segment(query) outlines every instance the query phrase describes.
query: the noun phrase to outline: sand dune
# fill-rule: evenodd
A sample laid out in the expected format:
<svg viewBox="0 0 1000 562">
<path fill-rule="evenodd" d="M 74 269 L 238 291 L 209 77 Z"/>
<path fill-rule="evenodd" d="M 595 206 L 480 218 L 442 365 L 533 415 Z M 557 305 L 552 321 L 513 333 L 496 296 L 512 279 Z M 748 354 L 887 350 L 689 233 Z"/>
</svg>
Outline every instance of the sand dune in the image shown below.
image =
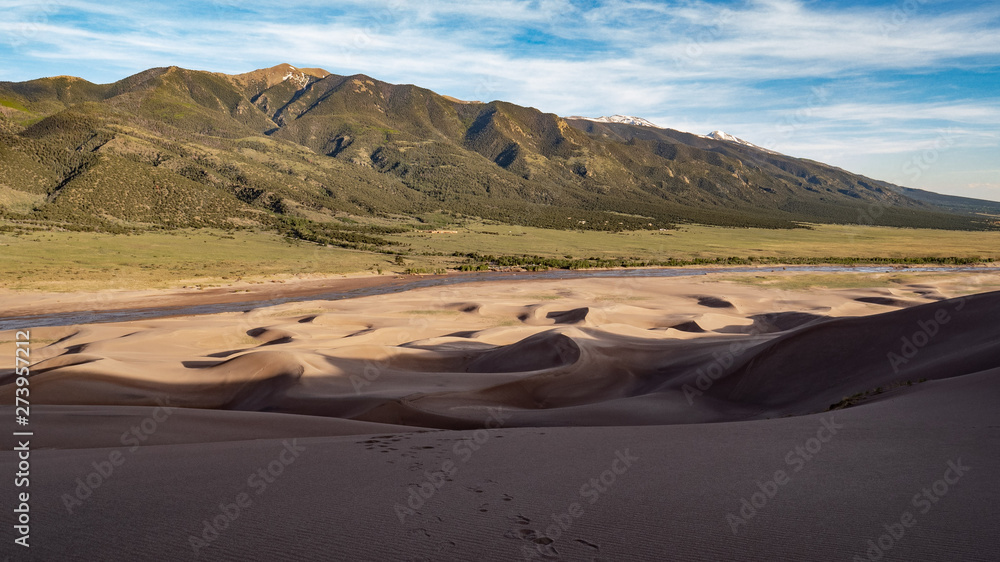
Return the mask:
<svg viewBox="0 0 1000 562">
<path fill-rule="evenodd" d="M 631 304 L 600 300 L 584 306 L 572 299 L 515 305 L 502 294 L 492 299 L 456 299 L 476 289 L 423 290 L 378 299 L 359 313 L 361 303 L 309 303 L 316 310 L 302 315 L 303 305 L 284 305 L 245 313 L 89 326 L 64 331 L 64 337 L 39 351 L 32 384 L 50 405 L 153 405 L 166 398 L 179 407 L 264 411 L 328 416 L 439 429 L 477 427 L 489 407 L 513 409 L 508 426 L 534 426 L 549 415 L 570 424 L 559 408 L 606 410 L 602 402 L 642 402 L 629 414 L 627 424 L 685 423 L 689 420 L 731 421 L 818 412 L 846 397 L 886 385 L 957 376 L 994 367 L 1000 348 L 1000 323 L 993 321 L 1000 306 L 1000 292 L 953 300 L 920 299 L 914 293 L 904 302 L 854 291 L 831 291 L 810 297 L 782 291 L 762 300 L 759 290 L 729 286 L 725 298 L 687 293 L 691 283 L 665 283 L 661 280 L 629 280 Z M 561 283 L 561 289 L 596 292 L 598 280 Z M 918 338 L 920 360 L 909 361 L 904 352 L 904 338 Z M 815 313 L 820 303 L 827 310 L 865 312 L 867 316 L 833 317 Z M 0 398 L 12 401 L 11 386 L 0 387 Z M 794 305 L 809 300 L 808 312 Z"/>
<path fill-rule="evenodd" d="M 165 401 L 160 409 L 130 406 L 41 406 L 31 409 L 36 423 L 53 431 L 39 432 L 31 445 L 36 449 L 108 449 L 136 444 L 145 447 L 152 446 L 305 437 L 353 435 L 367 435 L 377 433 L 404 433 L 422 430 L 416 428 L 378 424 L 335 418 L 323 418 L 271 413 L 227 411 L 176 407 Z M 0 405 L 0 412 L 9 417 L 13 416 L 13 407 Z M 152 427 L 151 419 L 156 422 L 154 431 L 142 432 L 142 424 Z M 131 428 L 140 428 L 139 434 L 143 439 L 135 438 Z"/>
<path fill-rule="evenodd" d="M 852 559 L 898 510 L 954 456 L 976 463 L 975 475 L 998 469 L 996 397 L 1000 399 L 1000 292 L 962 296 L 943 283 L 922 283 L 883 289 L 777 290 L 708 280 L 607 278 L 471 284 L 347 300 L 298 302 L 234 313 L 33 330 L 32 392 L 38 468 L 41 551 L 51 558 L 86 559 L 157 555 L 237 560 L 264 557 L 326 559 L 318 554 L 334 547 L 348 559 L 655 559 L 667 551 L 672 559 Z M 971 475 L 915 534 L 885 559 L 986 559 L 995 548 L 997 480 Z M 827 415 L 850 428 L 778 498 L 740 533 L 732 534 L 726 516 L 787 461 L 785 453 L 814 434 Z M 206 548 L 188 544 L 259 466 L 268 466 L 289 439 L 297 439 L 308 451 L 252 513 Z M 591 505 L 554 539 L 550 526 L 623 449 L 641 459 Z M 63 505 L 63 495 L 113 451 L 126 451 L 128 463 L 73 515 Z M 132 541 L 124 551 L 113 551 L 125 531 L 112 531 L 76 548 L 70 537 L 109 525 L 108 505 L 124 504 L 133 528 L 160 537 Z M 440 492 L 406 508 L 409 491 L 431 478 Z M 0 370 L 0 404 L 14 402 L 13 369 Z M 956 519 L 977 542 L 959 543 L 948 538 Z M 439 482 L 433 476 L 447 460 L 459 469 Z M 799 537 L 819 525 L 827 530 L 815 544 Z M 0 353 L 13 350 L 11 333 L 0 333 Z M 257 536 L 296 537 L 266 546 Z M 12 465 L 14 456 L 4 452 L 0 465 Z"/>
<path fill-rule="evenodd" d="M 474 431 L 415 433 L 386 432 L 367 436 L 298 438 L 301 454 L 264 488 L 248 486 L 248 477 L 279 459 L 288 439 L 146 446 L 129 455 L 123 465 L 70 514 L 61 499 L 84 478 L 115 449 L 37 451 L 37 504 L 36 557 L 66 560 L 119 560 L 131 558 L 230 560 L 268 559 L 437 560 L 849 560 L 861 556 L 908 511 L 917 522 L 883 554 L 883 560 L 992 560 L 999 549 L 996 502 L 1000 489 L 992 475 L 1000 470 L 1000 441 L 997 437 L 1000 370 L 924 383 L 885 395 L 871 403 L 835 413 L 831 420 L 842 428 L 807 461 L 793 452 L 814 438 L 828 416 L 821 414 L 743 423 L 614 427 L 501 428 L 479 435 Z M 736 516 L 777 470 L 786 470 L 790 479 L 733 532 L 727 516 Z M 205 529 L 239 493 L 247 493 L 253 502 L 218 531 Z M 414 492 L 452 462 L 452 474 L 426 499 Z M 947 477 L 951 480 L 936 503 L 911 500 Z M 620 475 L 613 472 L 620 453 L 633 461 Z M 10 453 L 0 458 L 0 471 L 14 469 Z M 948 463 L 970 467 L 957 481 Z M 207 536 L 212 541 L 196 550 L 190 540 Z M 603 477 L 610 485 L 589 486 Z"/>
</svg>

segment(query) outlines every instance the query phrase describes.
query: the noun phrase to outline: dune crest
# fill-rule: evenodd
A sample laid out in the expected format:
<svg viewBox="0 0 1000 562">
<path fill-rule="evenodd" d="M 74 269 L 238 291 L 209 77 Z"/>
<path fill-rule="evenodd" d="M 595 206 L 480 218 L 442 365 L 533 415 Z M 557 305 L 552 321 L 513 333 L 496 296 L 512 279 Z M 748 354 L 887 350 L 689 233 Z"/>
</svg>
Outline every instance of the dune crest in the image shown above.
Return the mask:
<svg viewBox="0 0 1000 562">
<path fill-rule="evenodd" d="M 730 421 L 816 413 L 850 396 L 880 387 L 958 376 L 1000 367 L 1000 292 L 948 299 L 939 288 L 917 285 L 908 290 L 830 290 L 806 293 L 677 280 L 629 279 L 492 282 L 489 297 L 474 286 L 426 289 L 347 301 L 293 303 L 242 313 L 87 326 L 62 331 L 63 338 L 41 349 L 32 384 L 47 405 L 153 406 L 163 399 L 185 408 L 280 412 L 440 429 L 481 428 L 487 408 L 508 409 L 507 427 L 550 425 L 638 425 Z M 928 322 L 937 322 L 933 337 L 919 333 Z M 11 399 L 12 385 L 0 386 L 0 398 Z M 902 343 L 916 337 L 921 346 L 910 351 Z M 919 351 L 920 361 L 907 360 Z"/>
</svg>

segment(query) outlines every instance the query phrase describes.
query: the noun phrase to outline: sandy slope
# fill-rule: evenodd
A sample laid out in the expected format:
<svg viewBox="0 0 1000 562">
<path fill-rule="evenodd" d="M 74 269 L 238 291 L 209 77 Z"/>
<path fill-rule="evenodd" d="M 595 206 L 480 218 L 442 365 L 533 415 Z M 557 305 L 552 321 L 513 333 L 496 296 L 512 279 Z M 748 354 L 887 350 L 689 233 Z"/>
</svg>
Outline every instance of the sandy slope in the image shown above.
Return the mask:
<svg viewBox="0 0 1000 562">
<path fill-rule="evenodd" d="M 71 515 L 59 499 L 118 448 L 38 452 L 36 559 L 115 560 L 145 558 L 181 560 L 195 557 L 189 537 L 203 535 L 205 522 L 222 514 L 220 507 L 246 492 L 253 500 L 196 558 L 208 560 L 285 559 L 346 560 L 473 560 L 559 559 L 572 560 L 851 560 L 909 510 L 918 522 L 889 550 L 888 560 L 993 560 L 1000 546 L 997 536 L 1000 454 L 997 370 L 902 389 L 874 403 L 834 413 L 753 422 L 641 427 L 495 429 L 479 438 L 473 431 L 298 439 L 301 454 L 266 488 L 248 485 L 248 477 L 279 458 L 286 445 L 280 440 L 140 447 Z M 734 534 L 727 520 L 778 470 L 787 470 L 789 480 Z M 971 468 L 924 514 L 911 498 L 944 477 L 950 460 Z M 411 514 L 405 511 L 411 492 L 452 462 L 451 477 Z M 843 427 L 807 461 L 793 452 L 816 436 L 825 418 Z M 615 466 L 616 451 L 637 459 L 600 492 L 581 488 Z M 12 470 L 10 455 L 5 455 L 0 470 Z M 557 531 L 548 528 L 560 520 L 569 528 Z M 557 538 L 549 545 L 541 538 L 546 532 Z"/>
<path fill-rule="evenodd" d="M 66 559 L 199 559 L 568 559 L 751 559 L 852 560 L 908 508 L 918 520 L 886 553 L 887 560 L 987 560 L 1000 546 L 994 536 L 1000 487 L 990 473 L 1000 469 L 1000 321 L 1000 292 L 957 298 L 947 285 L 920 284 L 882 289 L 783 291 L 703 280 L 647 278 L 478 283 L 335 302 L 313 301 L 227 314 L 33 330 L 33 370 L 36 556 Z M 910 500 L 959 460 L 973 468 L 923 514 Z M 779 469 L 790 478 L 734 535 L 730 519 Z M 245 491 L 252 503 L 217 538 L 203 526 Z M 95 488 L 80 485 L 112 455 L 122 463 Z M 13 403 L 12 372 L 0 370 L 0 404 Z M 795 448 L 825 435 L 819 453 L 797 455 Z M 254 473 L 268 465 L 282 470 L 270 483 Z M 422 485 L 434 488 L 428 500 L 407 497 Z M 4 452 L 0 470 L 13 471 L 14 456 Z M 854 407 L 826 411 L 851 395 Z M 831 436 L 823 421 L 845 426 Z"/>
</svg>

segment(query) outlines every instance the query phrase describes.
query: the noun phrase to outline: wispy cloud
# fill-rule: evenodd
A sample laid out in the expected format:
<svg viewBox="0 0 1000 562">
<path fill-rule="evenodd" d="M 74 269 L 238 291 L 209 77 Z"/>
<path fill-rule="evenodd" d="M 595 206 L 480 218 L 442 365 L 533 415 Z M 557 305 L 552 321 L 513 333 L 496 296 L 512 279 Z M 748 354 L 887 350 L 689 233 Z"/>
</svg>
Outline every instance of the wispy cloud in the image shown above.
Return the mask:
<svg viewBox="0 0 1000 562">
<path fill-rule="evenodd" d="M 393 0 L 290 0 L 279 5 L 255 1 L 95 2 L 84 0 L 0 1 L 5 17 L 0 24 L 0 79 L 17 80 L 55 74 L 74 74 L 105 83 L 152 66 L 171 64 L 236 73 L 281 62 L 320 67 L 342 74 L 361 72 L 392 82 L 416 83 L 464 99 L 503 99 L 561 114 L 633 113 L 664 125 L 701 132 L 721 128 L 758 143 L 773 142 L 781 151 L 839 164 L 862 162 L 868 175 L 888 175 L 893 169 L 859 157 L 863 154 L 901 154 L 946 127 L 961 132 L 957 150 L 998 148 L 1000 67 L 1000 5 L 987 2 L 876 1 L 848 6 L 795 0 L 703 1 L 588 0 L 443 0 L 428 2 Z M 964 184 L 993 184 L 983 161 L 979 177 L 963 179 Z M 817 87 L 828 94 L 815 100 Z"/>
</svg>

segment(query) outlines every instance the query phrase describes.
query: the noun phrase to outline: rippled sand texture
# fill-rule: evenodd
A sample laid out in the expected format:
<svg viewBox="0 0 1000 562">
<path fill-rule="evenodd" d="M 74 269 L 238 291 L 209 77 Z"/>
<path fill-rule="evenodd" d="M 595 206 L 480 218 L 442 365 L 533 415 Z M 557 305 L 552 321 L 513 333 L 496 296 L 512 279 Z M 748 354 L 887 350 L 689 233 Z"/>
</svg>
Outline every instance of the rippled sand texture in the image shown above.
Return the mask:
<svg viewBox="0 0 1000 562">
<path fill-rule="evenodd" d="M 1000 292 L 961 297 L 946 286 L 925 283 L 874 289 L 786 291 L 703 280 L 639 278 L 476 283 L 343 301 L 309 301 L 237 313 L 108 324 L 35 329 L 31 387 L 36 434 L 37 491 L 39 551 L 68 559 L 120 559 L 126 555 L 199 556 L 208 559 L 568 559 L 852 559 L 908 508 L 920 522 L 886 552 L 886 559 L 986 559 L 1000 549 L 995 535 L 1000 465 Z M 292 437 L 305 449 L 280 477 L 221 536 L 200 549 L 189 544 L 223 503 L 246 489 L 249 475 L 275 458 Z M 63 496 L 113 451 L 122 451 L 127 461 L 70 514 Z M 958 458 L 973 468 L 926 515 L 910 499 L 932 483 Z M 781 468 L 792 476 L 765 505 L 734 528 L 730 517 Z M 830 422 L 843 426 L 814 454 L 788 456 Z M 2 404 L 14 403 L 10 369 L 0 387 Z M 412 500 L 410 493 L 430 481 L 432 496 Z M 14 468 L 14 457 L 6 452 L 0 464 Z"/>
</svg>

